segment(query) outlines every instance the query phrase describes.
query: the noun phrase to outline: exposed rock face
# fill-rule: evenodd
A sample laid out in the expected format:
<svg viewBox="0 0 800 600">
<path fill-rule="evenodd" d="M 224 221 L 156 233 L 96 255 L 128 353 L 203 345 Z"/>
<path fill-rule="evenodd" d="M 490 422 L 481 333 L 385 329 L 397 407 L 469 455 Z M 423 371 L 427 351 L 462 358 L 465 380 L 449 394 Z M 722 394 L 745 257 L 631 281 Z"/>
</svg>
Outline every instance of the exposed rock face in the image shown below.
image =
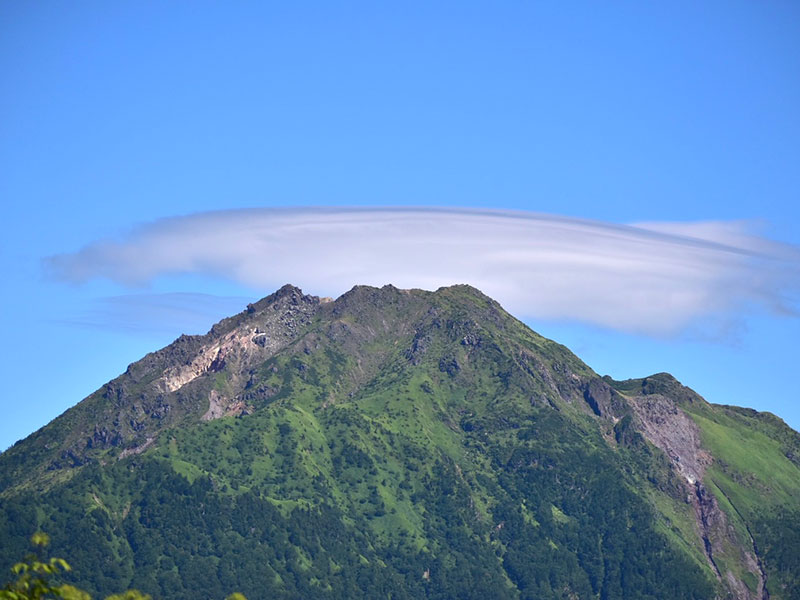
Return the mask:
<svg viewBox="0 0 800 600">
<path fill-rule="evenodd" d="M 733 597 L 739 600 L 764 600 L 770 597 L 766 588 L 766 580 L 763 570 L 753 554 L 745 549 L 737 538 L 736 533 L 726 513 L 722 511 L 715 496 L 711 494 L 702 482 L 696 481 L 694 485 L 694 494 L 691 499 L 708 558 L 719 578 L 724 579 Z M 746 567 L 753 576 L 757 578 L 757 590 L 751 591 L 742 579 L 738 577 L 730 570 L 721 572 L 715 556 L 724 552 L 737 554 L 737 562 Z M 748 543 L 753 544 L 752 537 Z"/>
<path fill-rule="evenodd" d="M 155 437 L 150 437 L 145 440 L 145 442 L 137 446 L 130 447 L 125 449 L 119 454 L 118 459 L 121 460 L 129 456 L 133 455 L 140 454 L 153 444 Z"/>
<path fill-rule="evenodd" d="M 259 327 L 254 327 L 247 330 L 235 330 L 227 334 L 221 339 L 201 348 L 198 354 L 189 364 L 176 366 L 166 370 L 156 385 L 161 385 L 166 392 L 174 392 L 195 379 L 205 374 L 222 370 L 227 360 L 255 358 L 256 354 L 267 357 L 279 347 L 282 340 L 268 337 L 265 333 L 261 333 Z"/>
<path fill-rule="evenodd" d="M 206 421 L 218 418 L 224 416 L 227 408 L 227 401 L 223 398 L 220 395 L 216 390 L 212 390 L 209 395 L 209 408 L 203 415 L 201 419 Z"/>
<path fill-rule="evenodd" d="M 228 415 L 238 415 L 249 410 L 246 387 L 253 367 L 262 363 L 299 336 L 321 305 L 319 298 L 304 294 L 296 287 L 287 285 L 268 297 L 248 306 L 246 310 L 215 325 L 208 334 L 201 336 L 182 336 L 168 346 L 130 365 L 124 374 L 109 383 L 85 401 L 94 405 L 95 421 L 93 429 L 82 434 L 79 430 L 72 431 L 63 442 L 62 452 L 50 462 L 50 469 L 72 468 L 93 461 L 94 454 L 109 449 L 118 449 L 121 457 L 142 452 L 157 438 L 160 431 L 184 420 L 206 420 Z"/>
<path fill-rule="evenodd" d="M 662 450 L 669 458 L 674 468 L 684 481 L 688 501 L 693 507 L 699 536 L 702 540 L 707 559 L 718 577 L 725 580 L 737 600 L 760 600 L 767 597 L 764 573 L 754 556 L 744 548 L 726 514 L 720 507 L 717 498 L 709 492 L 703 481 L 706 470 L 712 461 L 712 457 L 702 446 L 700 430 L 693 420 L 680 408 L 674 398 L 657 393 L 646 393 L 653 388 L 645 385 L 642 393 L 628 398 L 628 403 L 633 410 L 638 430 L 654 445 Z M 721 572 L 715 556 L 722 553 L 738 555 L 737 563 L 745 565 L 758 582 L 756 593 L 752 592 L 742 580 L 729 570 Z M 752 537 L 748 542 L 751 548 L 753 543 Z"/>
<path fill-rule="evenodd" d="M 306 324 L 321 302 L 317 297 L 303 295 L 300 290 L 291 286 L 285 286 L 275 294 L 272 302 L 262 301 L 248 306 L 246 313 L 249 321 L 220 336 L 213 338 L 199 348 L 195 356 L 186 363 L 176 365 L 165 370 L 156 383 L 167 392 L 174 392 L 202 375 L 222 370 L 227 362 L 233 361 L 243 364 L 262 362 L 291 340 L 295 338 L 301 327 Z"/>
<path fill-rule="evenodd" d="M 212 390 L 209 394 L 209 409 L 202 415 L 201 420 L 207 421 L 227 416 L 238 416 L 247 413 L 253 409 L 241 400 L 232 400 L 222 395 L 216 390 Z"/>
<path fill-rule="evenodd" d="M 95 425 L 93 435 L 87 439 L 87 448 L 106 448 L 110 446 L 118 446 L 122 441 L 122 439 L 118 432 L 110 432 L 106 427 L 99 427 Z"/>
<path fill-rule="evenodd" d="M 706 468 L 711 463 L 711 456 L 702 448 L 699 427 L 677 405 L 674 400 L 659 394 L 632 396 L 630 403 L 642 432 L 649 441 L 666 453 L 681 476 L 691 485 L 702 479 Z"/>
<path fill-rule="evenodd" d="M 638 431 L 652 444 L 664 452 L 683 484 L 686 500 L 693 508 L 698 536 L 702 541 L 707 561 L 719 580 L 724 580 L 736 600 L 760 600 L 767 597 L 764 573 L 751 553 L 744 549 L 726 513 L 721 509 L 715 496 L 709 492 L 703 481 L 707 469 L 712 462 L 712 455 L 703 447 L 699 426 L 679 407 L 679 402 L 694 402 L 699 398 L 668 376 L 661 375 L 643 380 L 634 394 L 623 396 L 602 379 L 591 380 L 585 387 L 584 399 L 597 416 L 616 422 L 627 413 L 631 414 L 634 424 L 633 431 Z M 756 592 L 751 591 L 743 581 L 729 570 L 721 571 L 715 557 L 724 553 L 737 555 L 737 563 L 745 565 L 758 581 Z M 630 426 L 616 432 L 618 437 L 632 434 Z M 752 539 L 747 542 L 752 548 Z"/>
<path fill-rule="evenodd" d="M 595 414 L 602 417 L 609 418 L 613 420 L 617 419 L 626 412 L 627 406 L 623 397 L 607 383 L 601 379 L 597 378 L 590 381 L 585 387 L 583 392 L 584 398 Z"/>
</svg>

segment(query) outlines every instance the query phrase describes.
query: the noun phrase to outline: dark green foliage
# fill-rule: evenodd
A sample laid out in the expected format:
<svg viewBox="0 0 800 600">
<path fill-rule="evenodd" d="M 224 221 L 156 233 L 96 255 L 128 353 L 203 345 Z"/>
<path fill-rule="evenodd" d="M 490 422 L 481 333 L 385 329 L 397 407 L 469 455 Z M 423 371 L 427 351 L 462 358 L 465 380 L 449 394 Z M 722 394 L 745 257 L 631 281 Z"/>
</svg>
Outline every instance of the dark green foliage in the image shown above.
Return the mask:
<svg viewBox="0 0 800 600">
<path fill-rule="evenodd" d="M 620 472 L 615 455 L 607 450 L 585 448 L 585 441 L 568 429 L 569 424 L 550 414 L 519 431 L 517 438 L 526 444 L 497 448 L 493 455 L 500 476 L 498 481 L 507 498 L 498 508 L 495 520 L 503 524 L 495 536 L 507 546 L 504 562 L 511 578 L 520 588 L 523 598 L 561 597 L 642 598 L 707 598 L 713 595 L 713 588 L 705 574 L 668 545 L 667 540 L 652 529 L 653 516 L 651 507 L 620 482 Z"/>
<path fill-rule="evenodd" d="M 9 518 L 9 537 L 2 548 L 11 558 L 26 538 L 25 528 L 11 523 L 31 523 L 45 506 L 49 510 L 39 524 L 54 532 L 53 552 L 69 555 L 84 587 L 97 596 L 122 587 L 134 587 L 159 598 L 223 597 L 232 587 L 251 597 L 302 598 L 355 598 L 387 594 L 394 598 L 491 598 L 604 597 L 659 598 L 668 590 L 671 598 L 703 598 L 712 595 L 705 574 L 678 554 L 650 527 L 650 508 L 618 482 L 613 453 L 585 452 L 583 437 L 568 431 L 568 422 L 552 411 L 517 431 L 515 444 L 492 444 L 485 448 L 499 477 L 490 490 L 499 501 L 488 519 L 477 516 L 473 499 L 476 487 L 450 458 L 436 459 L 414 488 L 413 506 L 425 515 L 423 536 L 429 547 L 421 551 L 403 538 L 384 540 L 367 525 L 368 512 L 346 514 L 320 497 L 313 508 L 296 507 L 285 513 L 255 490 L 231 496 L 220 491 L 208 475 L 189 481 L 174 472 L 167 461 L 154 459 L 127 461 L 104 468 L 87 466 L 68 484 L 34 502 L 20 498 L 4 501 L 1 514 Z M 336 444 L 334 468 L 364 472 L 373 467 L 375 461 L 346 439 Z M 86 513 L 87 497 L 108 497 L 112 487 L 125 490 L 121 514 L 95 507 Z M 285 425 L 277 429 L 284 438 L 292 438 L 292 429 Z M 357 418 L 345 412 L 340 422 L 352 426 Z"/>
<path fill-rule="evenodd" d="M 63 600 L 91 600 L 90 594 L 68 583 L 61 583 L 61 579 L 72 570 L 68 562 L 62 558 L 57 557 L 47 558 L 40 558 L 38 554 L 49 544 L 49 536 L 42 532 L 37 532 L 30 538 L 37 551 L 27 555 L 22 561 L 15 563 L 11 570 L 15 577 L 0 589 L 0 600 L 40 600 L 61 598 Z M 152 600 L 150 596 L 135 590 L 128 590 L 122 593 L 109 596 L 105 600 Z M 238 593 L 233 596 L 239 600 L 247 600 Z"/>
<path fill-rule="evenodd" d="M 772 578 L 767 580 L 770 593 L 774 596 L 789 598 L 800 598 L 800 512 L 783 509 L 778 509 L 757 520 L 753 529 L 757 546 Z"/>
</svg>

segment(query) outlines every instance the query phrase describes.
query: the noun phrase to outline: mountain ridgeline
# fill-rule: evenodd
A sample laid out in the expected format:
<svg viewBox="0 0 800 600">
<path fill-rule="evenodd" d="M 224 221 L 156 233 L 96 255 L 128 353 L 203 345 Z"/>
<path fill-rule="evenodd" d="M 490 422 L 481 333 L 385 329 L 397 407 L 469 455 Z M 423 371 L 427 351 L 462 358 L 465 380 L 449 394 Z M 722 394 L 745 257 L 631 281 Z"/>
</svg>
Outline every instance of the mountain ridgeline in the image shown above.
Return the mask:
<svg viewBox="0 0 800 600">
<path fill-rule="evenodd" d="M 53 554 L 71 560 L 77 583 L 97 596 L 132 586 L 162 599 L 221 598 L 234 589 L 261 599 L 337 598 L 630 599 L 800 599 L 800 435 L 770 413 L 710 404 L 666 373 L 623 382 L 601 377 L 564 347 L 535 333 L 473 287 L 457 285 L 432 292 L 358 286 L 332 302 L 287 285 L 199 336 L 187 336 L 129 366 L 126 372 L 0 456 L 0 566 L 4 571 L 26 551 L 29 536 L 39 529 L 51 535 Z"/>
</svg>

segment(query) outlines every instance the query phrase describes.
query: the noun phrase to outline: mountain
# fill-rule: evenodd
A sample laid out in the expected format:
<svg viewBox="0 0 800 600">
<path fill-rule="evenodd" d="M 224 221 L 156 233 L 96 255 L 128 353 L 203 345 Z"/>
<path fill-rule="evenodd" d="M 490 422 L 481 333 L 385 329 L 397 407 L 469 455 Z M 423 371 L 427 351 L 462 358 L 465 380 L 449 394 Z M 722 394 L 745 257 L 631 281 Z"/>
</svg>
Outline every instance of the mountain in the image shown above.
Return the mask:
<svg viewBox="0 0 800 600">
<path fill-rule="evenodd" d="M 336 300 L 320 299 L 289 285 L 217 324 L 205 336 L 185 336 L 144 358 L 46 426 L 0 455 L 0 567 L 4 570 L 23 553 L 34 530 L 50 533 L 53 554 L 70 559 L 79 584 L 98 595 L 134 586 L 158 598 L 220 598 L 237 589 L 251 598 L 649 598 L 799 599 L 800 595 L 800 435 L 770 413 L 710 404 L 666 373 L 622 382 L 598 375 L 566 348 L 535 333 L 478 290 L 462 284 L 433 292 L 357 286 Z"/>
</svg>

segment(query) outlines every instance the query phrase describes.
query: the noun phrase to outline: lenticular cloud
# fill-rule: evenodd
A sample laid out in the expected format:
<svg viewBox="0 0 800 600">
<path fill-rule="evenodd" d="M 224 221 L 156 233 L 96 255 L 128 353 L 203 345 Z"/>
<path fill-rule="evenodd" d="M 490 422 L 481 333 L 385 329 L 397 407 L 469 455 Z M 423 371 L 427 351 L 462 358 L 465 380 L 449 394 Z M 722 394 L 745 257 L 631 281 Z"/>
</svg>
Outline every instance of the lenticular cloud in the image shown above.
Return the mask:
<svg viewBox="0 0 800 600">
<path fill-rule="evenodd" d="M 163 275 L 190 273 L 230 279 L 267 293 L 287 281 L 319 295 L 337 295 L 355 284 L 382 285 L 389 282 L 401 288 L 435 289 L 448 284 L 469 283 L 493 297 L 516 315 L 535 318 L 577 320 L 624 331 L 661 335 L 679 332 L 704 320 L 735 320 L 745 311 L 761 308 L 786 314 L 793 313 L 800 271 L 799 249 L 749 234 L 746 223 L 732 222 L 614 224 L 534 213 L 445 209 L 311 208 L 307 209 L 254 209 L 203 213 L 157 221 L 137 229 L 122 239 L 95 242 L 74 253 L 47 258 L 47 267 L 57 278 L 75 283 L 103 277 L 129 286 L 143 285 Z"/>
</svg>

